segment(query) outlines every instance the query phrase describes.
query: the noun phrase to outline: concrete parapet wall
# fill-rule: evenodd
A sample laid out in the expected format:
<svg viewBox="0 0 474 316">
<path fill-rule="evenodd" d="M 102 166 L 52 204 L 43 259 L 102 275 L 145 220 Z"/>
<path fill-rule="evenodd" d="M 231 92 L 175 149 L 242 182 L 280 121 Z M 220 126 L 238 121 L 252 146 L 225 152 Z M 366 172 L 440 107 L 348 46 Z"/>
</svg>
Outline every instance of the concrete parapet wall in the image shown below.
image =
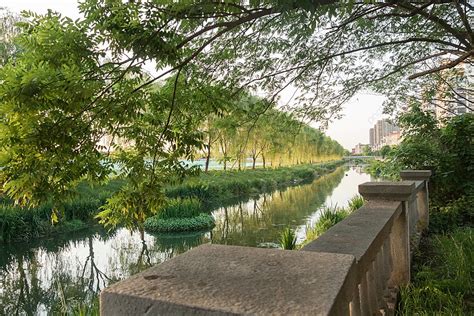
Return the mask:
<svg viewBox="0 0 474 316">
<path fill-rule="evenodd" d="M 424 171 L 411 171 L 401 175 L 406 178 L 401 182 L 387 182 L 367 183 L 360 185 L 359 192 L 367 200 L 366 204 L 299 251 L 293 251 L 217 245 L 203 245 L 109 287 L 101 293 L 101 315 L 234 315 L 238 314 L 285 315 L 353 315 L 394 314 L 394 294 L 400 286 L 410 282 L 410 237 L 425 228 L 428 222 L 428 173 Z"/>
</svg>

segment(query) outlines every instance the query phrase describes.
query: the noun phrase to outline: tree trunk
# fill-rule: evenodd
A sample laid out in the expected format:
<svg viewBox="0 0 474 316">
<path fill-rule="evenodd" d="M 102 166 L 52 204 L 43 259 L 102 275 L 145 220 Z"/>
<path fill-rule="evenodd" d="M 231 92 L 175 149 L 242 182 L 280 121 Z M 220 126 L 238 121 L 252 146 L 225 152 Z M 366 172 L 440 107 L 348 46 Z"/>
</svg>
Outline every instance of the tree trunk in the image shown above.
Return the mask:
<svg viewBox="0 0 474 316">
<path fill-rule="evenodd" d="M 264 170 L 266 167 L 266 165 L 265 156 L 262 152 L 262 163 Z"/>
<path fill-rule="evenodd" d="M 255 169 L 256 165 L 256 157 L 254 154 L 252 157 L 252 169 Z"/>
<path fill-rule="evenodd" d="M 206 160 L 205 167 L 205 172 L 208 172 L 209 168 L 209 164 L 211 155 L 211 138 L 209 134 L 209 136 L 207 150 Z"/>
</svg>

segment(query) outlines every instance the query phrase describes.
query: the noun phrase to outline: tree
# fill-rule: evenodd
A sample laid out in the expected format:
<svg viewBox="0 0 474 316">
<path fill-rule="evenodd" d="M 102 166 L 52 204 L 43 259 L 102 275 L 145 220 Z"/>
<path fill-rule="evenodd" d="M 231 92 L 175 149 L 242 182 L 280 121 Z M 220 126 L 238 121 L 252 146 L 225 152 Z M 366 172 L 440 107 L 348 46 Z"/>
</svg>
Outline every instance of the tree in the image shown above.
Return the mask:
<svg viewBox="0 0 474 316">
<path fill-rule="evenodd" d="M 454 199 L 473 191 L 472 180 L 474 176 L 474 170 L 472 163 L 474 156 L 474 144 L 473 140 L 474 130 L 474 113 L 469 113 L 449 118 L 441 126 L 431 112 L 423 111 L 419 103 L 414 102 L 410 107 L 409 111 L 399 116 L 398 121 L 404 135 L 402 142 L 391 150 L 380 170 L 386 178 L 399 176 L 399 171 L 403 169 L 425 169 L 432 170 L 433 174 L 430 179 L 431 191 L 447 200 Z"/>
<path fill-rule="evenodd" d="M 382 2 L 330 1 L 292 1 L 272 0 L 244 2 L 236 1 L 217 2 L 159 1 L 84 0 L 79 7 L 85 16 L 84 20 L 73 21 L 50 12 L 44 16 L 29 15 L 21 26 L 22 33 L 17 40 L 19 53 L 0 70 L 0 158 L 2 190 L 19 203 L 29 205 L 51 200 L 56 202 L 53 220 L 59 215 L 61 201 L 71 197 L 78 181 L 86 178 L 100 182 L 109 175 L 113 163 L 124 163 L 129 184 L 110 201 L 104 212 L 112 225 L 125 218 L 126 225 L 141 223 L 145 217 L 157 210 L 161 202 L 160 186 L 174 174 L 184 174 L 179 158 L 190 158 L 203 144 L 203 135 L 193 117 L 217 112 L 212 106 L 197 107 L 190 101 L 203 97 L 199 87 L 217 87 L 238 100 L 258 91 L 267 106 L 249 111 L 251 126 L 276 102 L 283 91 L 292 87 L 296 93 L 283 108 L 300 121 L 317 120 L 324 122 L 337 117 L 342 104 L 360 90 L 368 87 L 380 92 L 390 92 L 392 104 L 419 96 L 420 86 L 432 97 L 429 87 L 441 80 L 450 88 L 466 78 L 456 70 L 451 77 L 440 74 L 461 64 L 472 62 L 474 37 L 471 26 L 472 5 L 467 1 L 404 1 Z M 343 151 L 323 135 L 298 134 L 280 135 L 270 151 L 280 164 L 301 162 L 306 153 L 303 147 L 293 146 L 286 152 L 280 147 L 311 139 L 321 156 Z M 115 157 L 104 153 L 96 144 L 103 135 L 122 137 L 137 144 L 133 151 L 122 151 Z M 247 154 L 250 128 L 241 124 L 235 127 L 236 139 L 230 151 L 240 167 Z M 142 69 L 149 60 L 155 62 L 159 75 L 151 76 Z M 166 77 L 167 81 L 162 90 L 155 87 Z"/>
<path fill-rule="evenodd" d="M 146 217 L 157 212 L 163 201 L 162 185 L 167 181 L 186 172 L 179 159 L 192 157 L 194 148 L 202 145 L 202 133 L 196 130 L 192 93 L 197 94 L 196 89 L 185 95 L 176 89 L 182 79 L 178 74 L 170 79 L 160 88 L 149 86 L 138 91 L 136 87 L 148 77 L 139 67 L 128 65 L 127 72 L 122 71 L 122 63 L 105 62 L 107 52 L 100 48 L 101 37 L 87 31 L 87 23 L 68 19 L 50 12 L 44 16 L 31 15 L 28 22 L 23 24 L 23 33 L 16 39 L 21 51 L 12 62 L 0 69 L 0 158 L 2 191 L 21 205 L 30 206 L 50 201 L 54 204 L 51 221 L 55 222 L 60 218 L 62 204 L 74 195 L 76 185 L 82 180 L 103 181 L 112 173 L 114 163 L 124 167 L 121 176 L 127 179 L 127 185 L 109 200 L 100 216 L 104 224 L 114 225 L 121 223 L 131 227 L 140 227 Z M 96 144 L 103 135 L 126 139 L 134 144 L 133 149 L 129 150 L 118 147 L 115 155 L 111 155 L 110 149 L 102 148 Z M 199 113 L 206 114 L 205 109 L 200 109 Z"/>
</svg>

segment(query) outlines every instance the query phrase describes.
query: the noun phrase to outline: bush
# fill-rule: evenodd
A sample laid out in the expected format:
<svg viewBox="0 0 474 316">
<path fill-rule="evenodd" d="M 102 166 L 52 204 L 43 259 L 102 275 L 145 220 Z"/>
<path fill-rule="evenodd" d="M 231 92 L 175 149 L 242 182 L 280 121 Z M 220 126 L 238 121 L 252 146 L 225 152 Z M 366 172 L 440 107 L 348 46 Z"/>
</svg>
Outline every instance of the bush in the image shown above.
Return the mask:
<svg viewBox="0 0 474 316">
<path fill-rule="evenodd" d="M 466 226 L 473 226 L 474 214 L 474 192 L 469 192 L 468 194 L 446 204 L 442 201 L 438 201 L 431 206 L 430 211 L 430 218 L 429 231 L 432 233 L 445 233 L 450 232 L 459 227 Z M 445 205 L 435 205 L 443 203 Z"/>
<path fill-rule="evenodd" d="M 156 216 L 151 217 L 145 220 L 144 225 L 145 230 L 149 232 L 165 233 L 169 233 L 189 231 L 195 231 L 208 230 L 212 229 L 215 225 L 215 220 L 211 215 L 202 213 L 197 216 L 189 218 L 173 218 L 161 219 Z"/>
<path fill-rule="evenodd" d="M 0 208 L 0 242 L 21 241 L 25 241 L 31 239 L 59 233 L 65 233 L 75 231 L 86 228 L 88 225 L 83 221 L 79 219 L 72 219 L 67 221 L 63 221 L 53 226 L 50 219 L 51 209 L 47 207 L 41 207 L 33 209 L 24 209 L 16 207 L 2 205 Z"/>
</svg>

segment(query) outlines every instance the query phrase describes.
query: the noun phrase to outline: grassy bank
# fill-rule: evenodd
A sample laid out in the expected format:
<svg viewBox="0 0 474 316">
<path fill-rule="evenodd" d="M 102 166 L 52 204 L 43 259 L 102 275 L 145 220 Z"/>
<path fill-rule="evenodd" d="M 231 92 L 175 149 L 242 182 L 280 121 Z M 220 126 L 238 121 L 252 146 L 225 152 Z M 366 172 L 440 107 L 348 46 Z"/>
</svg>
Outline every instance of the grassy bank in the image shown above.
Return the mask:
<svg viewBox="0 0 474 316">
<path fill-rule="evenodd" d="M 47 204 L 34 208 L 22 208 L 12 205 L 12 203 L 6 199 L 0 202 L 0 242 L 25 241 L 37 238 L 76 231 L 95 225 L 97 222 L 94 218 L 101 206 L 105 203 L 107 198 L 109 197 L 123 185 L 123 181 L 117 180 L 112 180 L 108 184 L 99 186 L 92 186 L 86 183 L 81 183 L 78 187 L 78 193 L 77 198 L 63 206 L 63 219 L 59 224 L 51 225 L 51 204 Z"/>
<path fill-rule="evenodd" d="M 422 238 L 419 249 L 415 253 L 412 268 L 412 283 L 408 286 L 401 289 L 401 299 L 398 311 L 400 315 L 474 315 L 474 285 L 473 281 L 474 273 L 474 230 L 473 226 L 474 212 L 474 192 L 471 192 L 453 201 L 447 202 L 441 201 L 434 197 L 430 211 L 430 224 L 427 234 Z"/>
<path fill-rule="evenodd" d="M 274 169 L 261 169 L 237 171 L 213 171 L 185 179 L 182 183 L 166 188 L 164 193 L 171 199 L 197 198 L 201 204 L 198 213 L 208 213 L 213 206 L 222 204 L 237 198 L 244 197 L 262 192 L 274 190 L 278 188 L 296 184 L 306 181 L 310 181 L 319 176 L 333 171 L 344 162 L 338 161 L 314 165 L 303 165 Z M 94 218 L 101 206 L 105 204 L 106 200 L 125 183 L 121 180 L 116 179 L 109 181 L 106 185 L 92 186 L 87 183 L 81 183 L 78 188 L 78 194 L 77 198 L 64 206 L 64 215 L 62 223 L 51 226 L 51 205 L 45 205 L 37 208 L 25 209 L 14 206 L 7 200 L 0 201 L 0 242 L 25 241 L 35 238 L 76 231 L 98 223 Z M 178 220 L 193 226 L 200 226 L 193 222 Z M 176 223 L 169 226 L 176 227 Z"/>
<path fill-rule="evenodd" d="M 247 196 L 267 191 L 272 191 L 278 188 L 298 184 L 305 181 L 311 181 L 319 176 L 333 171 L 339 166 L 343 164 L 343 161 L 325 163 L 310 165 L 300 165 L 289 167 L 285 167 L 274 169 L 262 169 L 235 171 L 213 171 L 206 173 L 202 173 L 198 176 L 188 178 L 180 184 L 170 187 L 165 190 L 166 195 L 171 198 L 180 198 L 193 197 L 197 198 L 206 205 L 215 203 L 222 204 L 226 200 L 234 198 L 238 196 Z"/>
</svg>

